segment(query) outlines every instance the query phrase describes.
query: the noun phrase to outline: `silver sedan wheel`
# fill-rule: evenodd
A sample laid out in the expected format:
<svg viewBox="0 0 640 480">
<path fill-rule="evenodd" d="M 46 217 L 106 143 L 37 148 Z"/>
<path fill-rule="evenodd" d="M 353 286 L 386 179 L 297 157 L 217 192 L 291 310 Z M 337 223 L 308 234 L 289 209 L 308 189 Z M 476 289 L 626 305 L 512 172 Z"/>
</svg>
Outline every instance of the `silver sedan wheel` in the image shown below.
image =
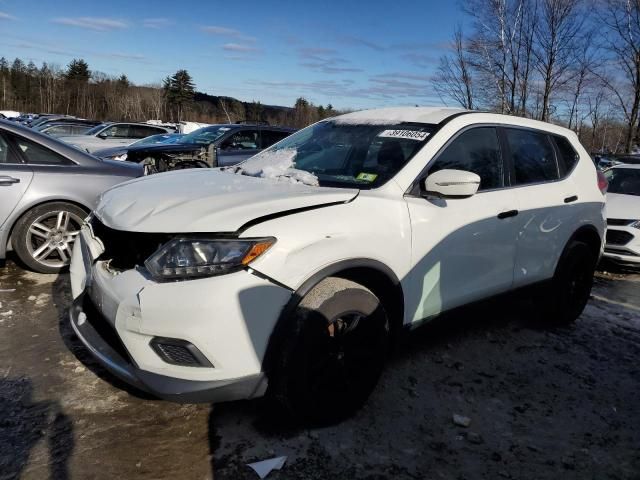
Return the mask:
<svg viewBox="0 0 640 480">
<path fill-rule="evenodd" d="M 29 226 L 26 236 L 26 246 L 29 253 L 34 260 L 43 266 L 55 268 L 62 268 L 70 263 L 72 247 L 76 237 L 84 220 L 76 214 L 65 210 L 46 212 L 34 220 Z"/>
</svg>

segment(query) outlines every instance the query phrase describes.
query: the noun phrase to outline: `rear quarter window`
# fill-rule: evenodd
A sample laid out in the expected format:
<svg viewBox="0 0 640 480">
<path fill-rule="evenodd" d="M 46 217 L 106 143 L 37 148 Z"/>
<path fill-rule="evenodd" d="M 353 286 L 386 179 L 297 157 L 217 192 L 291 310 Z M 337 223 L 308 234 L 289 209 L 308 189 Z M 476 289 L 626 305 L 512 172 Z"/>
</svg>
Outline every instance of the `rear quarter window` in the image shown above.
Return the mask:
<svg viewBox="0 0 640 480">
<path fill-rule="evenodd" d="M 559 152 L 560 161 L 564 163 L 565 170 L 565 174 L 569 174 L 573 170 L 579 159 L 579 155 L 572 146 L 570 141 L 564 137 L 558 136 L 553 136 L 553 140 L 554 140 Z"/>
</svg>

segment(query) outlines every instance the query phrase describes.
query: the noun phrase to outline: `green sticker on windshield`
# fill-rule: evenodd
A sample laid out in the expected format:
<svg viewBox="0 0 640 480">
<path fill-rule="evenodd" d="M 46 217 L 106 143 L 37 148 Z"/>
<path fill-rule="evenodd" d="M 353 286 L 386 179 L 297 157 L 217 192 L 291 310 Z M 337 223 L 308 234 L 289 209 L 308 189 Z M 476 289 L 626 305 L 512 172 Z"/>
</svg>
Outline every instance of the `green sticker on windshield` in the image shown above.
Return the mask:
<svg viewBox="0 0 640 480">
<path fill-rule="evenodd" d="M 367 173 L 359 173 L 356 178 L 358 180 L 370 182 L 374 182 L 378 175 L 377 174 Z"/>
</svg>

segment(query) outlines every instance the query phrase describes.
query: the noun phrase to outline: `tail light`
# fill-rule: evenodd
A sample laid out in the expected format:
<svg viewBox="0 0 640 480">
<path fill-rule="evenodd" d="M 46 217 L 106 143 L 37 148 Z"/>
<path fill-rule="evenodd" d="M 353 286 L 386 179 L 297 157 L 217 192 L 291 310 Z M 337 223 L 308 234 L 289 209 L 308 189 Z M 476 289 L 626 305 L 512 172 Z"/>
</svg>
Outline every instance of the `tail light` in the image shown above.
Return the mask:
<svg viewBox="0 0 640 480">
<path fill-rule="evenodd" d="M 602 194 L 606 194 L 608 187 L 608 182 L 605 176 L 602 171 L 598 170 L 597 173 L 598 187 Z"/>
</svg>

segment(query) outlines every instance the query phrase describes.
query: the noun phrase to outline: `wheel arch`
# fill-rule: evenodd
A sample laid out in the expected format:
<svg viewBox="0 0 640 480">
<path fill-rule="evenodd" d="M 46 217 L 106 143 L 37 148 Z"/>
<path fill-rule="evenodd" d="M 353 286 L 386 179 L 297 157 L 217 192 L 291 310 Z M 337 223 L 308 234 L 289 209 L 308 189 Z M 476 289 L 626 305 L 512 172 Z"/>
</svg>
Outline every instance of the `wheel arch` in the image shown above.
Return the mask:
<svg viewBox="0 0 640 480">
<path fill-rule="evenodd" d="M 565 245 L 561 254 L 556 263 L 555 271 L 557 271 L 562 259 L 565 255 L 568 246 L 574 241 L 580 241 L 586 243 L 592 251 L 598 260 L 600 258 L 602 251 L 602 247 L 604 239 L 600 236 L 598 229 L 594 225 L 588 224 L 579 227 L 569 238 Z"/>
<path fill-rule="evenodd" d="M 389 317 L 390 322 L 392 342 L 401 330 L 404 317 L 404 295 L 401 283 L 391 268 L 379 261 L 366 258 L 359 258 L 340 261 L 325 267 L 308 278 L 293 293 L 289 302 L 285 305 L 275 326 L 270 336 L 263 361 L 263 370 L 268 376 L 276 364 L 281 343 L 286 339 L 286 332 L 288 320 L 306 294 L 327 277 L 338 277 L 353 281 L 364 286 L 373 292 L 381 301 Z"/>
</svg>

